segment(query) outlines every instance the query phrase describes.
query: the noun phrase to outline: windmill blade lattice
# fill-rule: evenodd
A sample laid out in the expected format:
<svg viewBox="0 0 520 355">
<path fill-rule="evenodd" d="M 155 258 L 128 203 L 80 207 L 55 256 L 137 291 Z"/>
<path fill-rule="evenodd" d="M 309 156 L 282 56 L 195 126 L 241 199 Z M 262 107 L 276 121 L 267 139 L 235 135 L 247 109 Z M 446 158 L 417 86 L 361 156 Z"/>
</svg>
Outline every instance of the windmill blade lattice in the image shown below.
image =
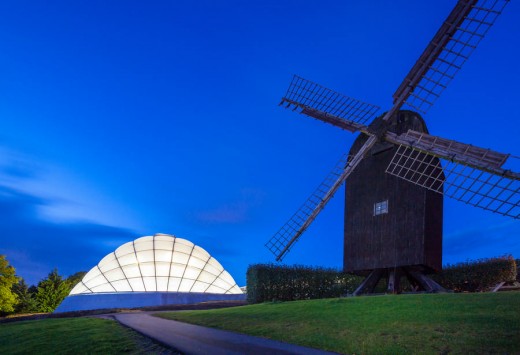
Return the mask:
<svg viewBox="0 0 520 355">
<path fill-rule="evenodd" d="M 342 175 L 347 167 L 349 159 L 349 155 L 344 155 L 339 161 L 334 168 L 313 193 L 297 211 L 278 231 L 265 245 L 276 257 L 276 261 L 281 261 L 293 245 L 331 198 L 344 181 Z"/>
<path fill-rule="evenodd" d="M 426 113 L 464 64 L 499 16 L 509 0 L 468 0 L 459 2 L 450 14 L 403 82 L 394 94 L 394 102 L 402 101 L 410 107 L 422 113 Z"/>
<path fill-rule="evenodd" d="M 411 146 L 418 150 L 436 155 L 445 159 L 465 164 L 473 165 L 481 169 L 499 169 L 506 161 L 510 155 L 479 147 L 436 136 L 429 135 L 429 134 L 412 130 L 408 130 L 405 134 L 397 135 L 391 132 L 386 132 L 385 139 L 395 144 L 400 145 Z"/>
<path fill-rule="evenodd" d="M 388 173 L 433 191 L 477 207 L 517 219 L 520 219 L 520 174 L 498 168 L 491 168 L 488 164 L 487 168 L 474 166 L 440 157 L 436 154 L 429 154 L 410 146 L 404 145 L 399 145 L 386 171 Z"/>
<path fill-rule="evenodd" d="M 315 118 L 327 121 L 325 118 L 329 116 L 338 121 L 343 121 L 356 127 L 356 123 L 362 125 L 374 117 L 380 107 L 354 99 L 324 87 L 311 81 L 307 80 L 295 75 L 292 80 L 286 94 L 282 99 L 280 105 L 286 105 L 287 108 L 300 109 L 302 113 Z"/>
</svg>

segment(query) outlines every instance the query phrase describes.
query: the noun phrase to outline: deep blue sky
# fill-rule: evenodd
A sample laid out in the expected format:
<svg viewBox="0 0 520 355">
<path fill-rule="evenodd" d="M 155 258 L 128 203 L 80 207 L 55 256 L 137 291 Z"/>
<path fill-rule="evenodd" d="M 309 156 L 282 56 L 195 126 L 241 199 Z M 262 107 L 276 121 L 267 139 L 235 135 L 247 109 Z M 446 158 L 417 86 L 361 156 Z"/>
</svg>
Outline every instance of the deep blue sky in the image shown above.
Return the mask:
<svg viewBox="0 0 520 355">
<path fill-rule="evenodd" d="M 35 283 L 55 267 L 64 275 L 91 268 L 105 255 L 124 242 L 158 232 L 174 234 L 199 244 L 222 263 L 242 286 L 244 282 L 248 264 L 274 260 L 263 245 L 310 194 L 354 140 L 355 135 L 277 107 L 294 73 L 356 98 L 388 108 L 393 93 L 456 1 L 90 1 L 5 1 L 0 3 L 0 251 L 29 283 Z M 520 155 L 519 82 L 520 3 L 513 0 L 455 80 L 425 117 L 432 134 Z M 444 263 L 511 253 L 520 258 L 520 222 L 445 199 Z M 343 190 L 339 192 L 284 262 L 337 267 L 342 266 Z"/>
</svg>

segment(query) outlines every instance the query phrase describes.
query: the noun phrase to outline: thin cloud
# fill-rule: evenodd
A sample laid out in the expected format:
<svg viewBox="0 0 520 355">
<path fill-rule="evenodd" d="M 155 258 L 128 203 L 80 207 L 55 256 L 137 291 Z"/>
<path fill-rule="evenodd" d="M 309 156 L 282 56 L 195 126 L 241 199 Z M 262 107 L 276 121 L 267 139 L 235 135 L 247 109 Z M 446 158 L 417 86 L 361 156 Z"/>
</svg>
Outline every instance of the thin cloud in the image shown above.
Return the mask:
<svg viewBox="0 0 520 355">
<path fill-rule="evenodd" d="M 245 188 L 240 191 L 240 196 L 236 201 L 225 203 L 212 209 L 195 213 L 196 219 L 201 222 L 208 223 L 237 224 L 246 222 L 250 220 L 252 209 L 256 207 L 262 203 L 265 194 L 257 189 Z"/>
<path fill-rule="evenodd" d="M 44 277 L 55 267 L 63 274 L 68 275 L 83 270 L 88 270 L 94 265 L 106 254 L 113 251 L 113 245 L 118 245 L 136 238 L 137 234 L 127 229 L 89 222 L 80 222 L 58 223 L 44 219 L 38 212 L 39 208 L 52 202 L 5 186 L 0 186 L 0 236 L 0 253 L 6 254 L 9 261 L 17 269 L 17 274 L 27 279 L 27 283 L 34 284 Z"/>
</svg>

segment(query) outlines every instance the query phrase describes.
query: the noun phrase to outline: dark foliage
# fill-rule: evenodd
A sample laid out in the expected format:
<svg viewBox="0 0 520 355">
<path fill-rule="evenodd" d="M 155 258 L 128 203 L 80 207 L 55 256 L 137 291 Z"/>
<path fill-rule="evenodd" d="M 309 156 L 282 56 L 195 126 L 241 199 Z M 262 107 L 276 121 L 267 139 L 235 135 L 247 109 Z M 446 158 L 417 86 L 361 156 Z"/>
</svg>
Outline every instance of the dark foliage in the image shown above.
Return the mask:
<svg viewBox="0 0 520 355">
<path fill-rule="evenodd" d="M 17 284 L 13 285 L 12 290 L 18 297 L 18 302 L 14 309 L 15 313 L 25 313 L 36 312 L 38 309 L 37 304 L 35 299 L 35 295 L 37 291 L 36 287 L 32 286 L 29 288 L 23 278 L 20 278 Z"/>
<path fill-rule="evenodd" d="M 434 280 L 446 288 L 458 292 L 479 292 L 486 291 L 501 282 L 514 281 L 517 277 L 517 265 L 514 258 L 511 255 L 507 256 L 474 260 L 445 266 L 442 272 L 431 276 Z"/>
<path fill-rule="evenodd" d="M 338 297 L 347 293 L 352 292 L 362 279 L 359 277 L 332 269 L 296 265 L 292 266 L 282 266 L 271 264 L 257 264 L 250 265 L 247 271 L 247 299 L 249 303 L 257 303 L 269 301 L 287 301 Z"/>
</svg>

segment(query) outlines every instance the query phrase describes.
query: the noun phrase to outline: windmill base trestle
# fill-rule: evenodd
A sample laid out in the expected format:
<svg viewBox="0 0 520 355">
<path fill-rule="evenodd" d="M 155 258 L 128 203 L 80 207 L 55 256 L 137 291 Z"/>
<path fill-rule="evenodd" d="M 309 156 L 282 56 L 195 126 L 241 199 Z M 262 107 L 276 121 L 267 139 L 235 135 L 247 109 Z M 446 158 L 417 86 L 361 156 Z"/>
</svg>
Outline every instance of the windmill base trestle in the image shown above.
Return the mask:
<svg viewBox="0 0 520 355">
<path fill-rule="evenodd" d="M 401 281 L 403 277 L 407 279 L 412 292 L 419 292 L 419 291 L 432 293 L 447 292 L 443 287 L 427 276 L 421 271 L 411 267 L 398 267 L 396 268 L 376 269 L 372 270 L 368 276 L 363 281 L 358 288 L 354 291 L 353 296 L 357 296 L 365 294 L 373 294 L 382 279 L 386 279 L 386 293 L 392 293 L 396 294 L 402 292 L 401 285 Z"/>
</svg>

